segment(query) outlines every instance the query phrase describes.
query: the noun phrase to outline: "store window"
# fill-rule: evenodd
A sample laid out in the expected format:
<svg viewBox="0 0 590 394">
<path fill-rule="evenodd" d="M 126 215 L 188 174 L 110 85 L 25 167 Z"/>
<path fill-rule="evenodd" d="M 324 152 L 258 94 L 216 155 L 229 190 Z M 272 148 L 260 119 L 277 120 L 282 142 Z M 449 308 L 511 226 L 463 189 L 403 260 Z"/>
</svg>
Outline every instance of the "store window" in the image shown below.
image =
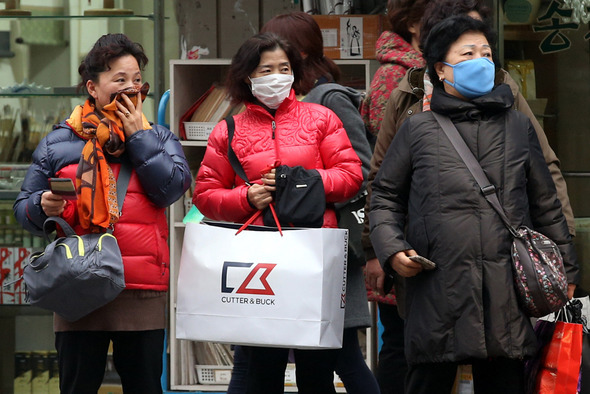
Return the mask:
<svg viewBox="0 0 590 394">
<path fill-rule="evenodd" d="M 521 85 L 521 91 L 542 124 L 551 145 L 561 162 L 561 168 L 568 187 L 568 193 L 576 220 L 576 247 L 582 271 L 582 288 L 590 292 L 590 193 L 590 0 L 499 0 L 494 6 L 498 7 L 498 29 L 500 33 L 500 47 L 504 66 Z"/>
</svg>

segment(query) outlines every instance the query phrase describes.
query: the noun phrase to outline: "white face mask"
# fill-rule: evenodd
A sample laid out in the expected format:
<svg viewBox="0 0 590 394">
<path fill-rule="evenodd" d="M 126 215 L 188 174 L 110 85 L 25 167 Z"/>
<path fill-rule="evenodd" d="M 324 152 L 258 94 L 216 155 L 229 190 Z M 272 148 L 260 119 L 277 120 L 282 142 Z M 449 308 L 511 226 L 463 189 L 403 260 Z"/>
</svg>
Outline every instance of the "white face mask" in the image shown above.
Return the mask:
<svg viewBox="0 0 590 394">
<path fill-rule="evenodd" d="M 272 74 L 254 78 L 249 78 L 251 82 L 251 90 L 253 95 L 263 104 L 269 108 L 273 109 L 277 109 L 281 104 L 289 95 L 294 79 L 293 74 Z"/>
</svg>

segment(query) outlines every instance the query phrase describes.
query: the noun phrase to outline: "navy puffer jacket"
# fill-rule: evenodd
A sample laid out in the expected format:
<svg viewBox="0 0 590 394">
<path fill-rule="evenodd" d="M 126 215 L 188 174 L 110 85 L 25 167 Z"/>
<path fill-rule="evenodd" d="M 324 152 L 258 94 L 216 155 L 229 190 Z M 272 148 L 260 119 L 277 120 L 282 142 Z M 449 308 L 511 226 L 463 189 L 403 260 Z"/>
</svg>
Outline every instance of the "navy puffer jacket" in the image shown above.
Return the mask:
<svg viewBox="0 0 590 394">
<path fill-rule="evenodd" d="M 122 214 L 114 229 L 124 259 L 126 288 L 131 289 L 146 289 L 164 291 L 168 290 L 169 270 L 168 227 L 164 209 L 180 198 L 190 185 L 191 175 L 182 147 L 177 138 L 167 129 L 161 126 L 153 125 L 153 130 L 140 130 L 127 139 L 125 153 L 133 168 L 126 197 L 122 209 Z M 54 130 L 40 142 L 33 154 L 33 161 L 28 171 L 20 192 L 14 204 L 15 215 L 20 224 L 31 233 L 41 236 L 43 223 L 47 217 L 40 205 L 41 195 L 49 190 L 48 177 L 70 178 L 74 181 L 81 153 L 86 141 L 77 136 L 66 122 L 54 126 Z M 78 225 L 76 201 L 68 201 L 62 216 L 74 229 L 79 235 L 85 231 Z M 107 157 L 116 177 L 120 167 L 118 158 Z"/>
</svg>

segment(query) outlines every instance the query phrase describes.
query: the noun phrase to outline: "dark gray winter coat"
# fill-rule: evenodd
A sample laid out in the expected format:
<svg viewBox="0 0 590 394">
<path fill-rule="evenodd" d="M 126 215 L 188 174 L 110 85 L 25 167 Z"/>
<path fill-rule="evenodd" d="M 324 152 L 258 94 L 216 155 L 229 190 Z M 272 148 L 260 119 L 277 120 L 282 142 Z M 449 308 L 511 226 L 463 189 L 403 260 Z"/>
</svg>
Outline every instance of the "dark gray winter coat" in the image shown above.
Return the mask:
<svg viewBox="0 0 590 394">
<path fill-rule="evenodd" d="M 409 363 L 460 361 L 470 358 L 503 357 L 518 358 L 532 355 L 536 349 L 536 341 L 529 318 L 519 309 L 513 285 L 510 251 L 511 237 L 497 214 L 485 199 L 471 174 L 430 112 L 424 112 L 408 119 L 393 140 L 372 186 L 370 221 L 372 242 L 380 261 L 388 266 L 390 257 L 400 251 L 411 249 L 437 263 L 437 270 L 422 272 L 406 280 L 406 324 L 405 351 Z M 563 255 L 569 283 L 576 283 L 579 275 L 572 242 L 555 188 L 532 125 L 526 116 L 511 109 L 513 97 L 508 85 L 499 85 L 490 94 L 468 101 L 461 100 L 437 88 L 432 96 L 431 110 L 449 116 L 497 190 L 498 196 L 513 226 L 526 225 L 548 236 L 558 244 Z"/>
<path fill-rule="evenodd" d="M 367 176 L 370 168 L 371 148 L 367 138 L 366 129 L 358 109 L 361 101 L 361 94 L 354 89 L 334 83 L 324 83 L 316 86 L 307 94 L 303 101 L 320 104 L 332 110 L 341 120 L 346 131 L 352 146 L 362 163 L 363 183 L 358 195 L 364 195 L 366 188 Z M 369 310 L 363 271 L 364 259 L 354 258 L 349 254 L 347 273 L 346 303 L 344 328 L 367 327 L 371 325 L 371 318 Z M 357 251 L 362 254 L 362 249 L 359 239 L 349 241 L 358 243 Z M 337 209 L 343 207 L 344 203 L 336 204 Z"/>
</svg>

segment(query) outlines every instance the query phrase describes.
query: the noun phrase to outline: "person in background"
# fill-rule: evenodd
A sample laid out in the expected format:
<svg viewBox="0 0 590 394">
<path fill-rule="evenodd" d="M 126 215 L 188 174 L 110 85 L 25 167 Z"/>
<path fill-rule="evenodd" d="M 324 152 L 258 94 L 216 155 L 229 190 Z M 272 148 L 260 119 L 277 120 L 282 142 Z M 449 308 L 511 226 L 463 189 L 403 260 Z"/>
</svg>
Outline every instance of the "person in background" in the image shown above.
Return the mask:
<svg viewBox="0 0 590 394">
<path fill-rule="evenodd" d="M 508 218 L 515 228 L 526 224 L 554 240 L 561 251 L 569 285 L 568 295 L 571 299 L 579 274 L 572 239 L 534 128 L 526 115 L 512 109 L 514 98 L 510 87 L 502 83 L 495 85 L 494 36 L 485 22 L 463 15 L 445 19 L 433 27 L 423 47 L 429 76 L 433 86 L 430 109 L 407 119 L 393 140 L 372 185 L 370 221 L 372 243 L 385 270 L 406 278 L 405 319 L 405 349 L 409 367 L 406 385 L 407 393 L 451 393 L 458 364 L 472 364 L 475 393 L 524 393 L 524 360 L 537 352 L 537 341 L 530 319 L 520 308 L 513 283 L 511 252 L 512 236 L 498 215 L 486 200 L 474 178 L 434 117 L 433 111 L 451 120 L 495 187 Z M 436 270 L 424 271 L 421 265 L 408 258 L 420 254 L 437 264 Z"/>
<path fill-rule="evenodd" d="M 228 130 L 226 121 L 219 122 L 210 135 L 205 154 L 198 173 L 193 201 L 201 212 L 210 219 L 244 223 L 258 211 L 266 208 L 273 200 L 272 193 L 275 189 L 275 169 L 267 170 L 278 163 L 289 166 L 300 165 L 307 169 L 316 169 L 322 177 L 327 203 L 322 227 L 337 227 L 337 217 L 331 204 L 344 201 L 357 194 L 363 179 L 360 160 L 353 149 L 341 122 L 333 112 L 323 106 L 297 101 L 293 88 L 302 78 L 301 56 L 299 52 L 286 41 L 271 33 L 256 34 L 244 42 L 232 59 L 225 87 L 233 103 L 245 103 L 246 111 L 234 116 L 235 132 L 231 145 L 251 184 L 247 185 L 235 172 L 228 158 Z M 284 393 L 284 375 L 290 349 L 265 347 L 239 346 L 247 360 L 245 382 L 247 394 Z M 317 350 L 295 350 L 296 376 L 299 393 L 334 393 L 333 376 L 339 349 Z M 259 216 L 252 224 L 263 224 Z"/>
<path fill-rule="evenodd" d="M 363 103 L 361 113 L 368 130 L 374 135 L 378 135 L 386 104 L 390 94 L 409 68 L 416 67 L 423 67 L 424 63 L 419 46 L 420 22 L 429 0 L 388 0 L 387 5 L 387 17 L 390 29 L 383 32 L 378 39 L 376 45 L 376 58 L 381 64 L 377 70 L 371 82 L 370 89 Z"/>
<path fill-rule="evenodd" d="M 148 60 L 141 46 L 122 34 L 107 34 L 98 39 L 79 67 L 83 86 L 90 94 L 85 103 L 76 107 L 68 119 L 57 125 L 39 144 L 33 154 L 33 160 L 14 205 L 15 217 L 24 228 L 35 235 L 43 235 L 43 222 L 50 216 L 60 216 L 70 224 L 78 234 L 101 232 L 112 226 L 123 257 L 126 288 L 116 299 L 77 321 L 71 322 L 54 313 L 55 342 L 59 360 L 60 392 L 73 394 L 96 393 L 103 380 L 109 344 L 112 340 L 114 365 L 121 378 L 123 390 L 130 393 L 161 393 L 162 355 L 164 351 L 164 331 L 167 326 L 166 308 L 169 273 L 168 227 L 165 210 L 190 187 L 191 174 L 179 140 L 167 128 L 149 123 L 142 112 L 142 71 Z M 93 199 L 89 189 L 102 188 L 105 196 L 116 186 L 115 181 L 123 160 L 130 162 L 132 172 L 120 218 L 109 214 L 118 206 L 107 206 L 105 199 Z M 78 200 L 65 200 L 49 191 L 49 177 L 68 178 L 77 181 Z M 89 162 L 83 159 L 97 154 L 100 160 Z M 86 171 L 98 175 L 90 180 Z M 104 167 L 96 162 L 106 160 Z M 110 180 L 102 184 L 98 178 Z M 82 172 L 85 183 L 81 184 Z"/>
<path fill-rule="evenodd" d="M 387 102 L 383 119 L 371 161 L 371 169 L 369 175 L 367 189 L 370 196 L 372 183 L 388 148 L 396 133 L 406 119 L 430 108 L 429 98 L 432 93 L 432 87 L 425 67 L 409 69 L 397 88 L 393 90 Z M 566 184 L 559 168 L 559 161 L 548 143 L 545 133 L 519 90 L 518 85 L 505 70 L 498 68 L 496 75 L 496 83 L 505 83 L 509 85 L 515 98 L 513 108 L 525 114 L 533 125 L 557 190 L 558 197 L 562 205 L 562 209 L 567 221 L 570 234 L 575 235 L 574 217 L 568 197 Z M 491 15 L 489 9 L 482 0 L 431 0 L 425 10 L 421 22 L 419 42 L 424 42 L 433 26 L 444 19 L 456 15 L 467 15 L 484 21 L 489 24 Z M 369 237 L 370 213 L 370 197 L 365 207 L 365 226 L 362 236 L 363 246 L 367 260 L 366 278 L 368 287 L 381 293 L 386 276 L 377 259 Z M 403 355 L 403 325 L 398 325 L 388 331 L 380 303 L 381 319 L 384 325 L 382 352 L 392 342 L 398 351 L 392 355 L 396 366 L 387 367 L 387 371 L 399 371 L 399 365 L 406 364 Z M 393 273 L 397 299 L 403 298 L 404 294 L 403 290 L 404 280 Z M 396 312 L 403 316 L 404 312 L 398 304 Z M 382 391 L 385 393 L 401 391 L 385 391 L 382 385 Z"/>
<path fill-rule="evenodd" d="M 376 56 L 381 64 L 374 76 L 368 93 L 363 103 L 361 111 L 366 126 L 372 135 L 377 136 L 380 129 L 387 101 L 392 91 L 396 88 L 408 69 L 425 65 L 419 46 L 421 19 L 429 0 L 388 0 L 387 5 L 387 17 L 391 30 L 383 31 L 376 44 Z M 404 355 L 403 338 L 403 322 L 397 310 L 394 288 L 385 295 L 382 288 L 378 291 L 367 284 L 366 289 L 369 301 L 377 301 L 379 317 L 383 330 L 381 334 L 382 344 L 378 356 L 378 362 L 375 372 L 382 394 L 404 393 L 404 379 L 407 368 Z M 363 245 L 366 262 L 365 271 L 368 278 L 383 272 L 380 264 L 370 246 L 367 233 Z"/>
<path fill-rule="evenodd" d="M 294 86 L 295 92 L 302 101 L 320 104 L 332 110 L 342 122 L 352 146 L 362 163 L 363 185 L 353 200 L 364 200 L 366 180 L 370 166 L 371 149 L 364 124 L 359 112 L 361 101 L 361 95 L 357 90 L 337 84 L 341 72 L 335 62 L 324 55 L 322 34 L 319 26 L 312 16 L 304 12 L 292 12 L 273 17 L 262 27 L 261 32 L 275 33 L 290 43 L 302 56 L 301 78 Z M 343 346 L 339 353 L 336 369 L 348 393 L 379 393 L 375 378 L 365 361 L 360 349 L 358 338 L 358 329 L 371 326 L 371 320 L 363 277 L 364 258 L 360 243 L 361 223 L 349 229 L 349 249 L 347 271 L 346 303 Z M 336 203 L 336 208 L 340 215 L 351 215 L 351 206 L 344 203 Z"/>
</svg>

